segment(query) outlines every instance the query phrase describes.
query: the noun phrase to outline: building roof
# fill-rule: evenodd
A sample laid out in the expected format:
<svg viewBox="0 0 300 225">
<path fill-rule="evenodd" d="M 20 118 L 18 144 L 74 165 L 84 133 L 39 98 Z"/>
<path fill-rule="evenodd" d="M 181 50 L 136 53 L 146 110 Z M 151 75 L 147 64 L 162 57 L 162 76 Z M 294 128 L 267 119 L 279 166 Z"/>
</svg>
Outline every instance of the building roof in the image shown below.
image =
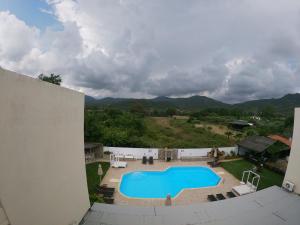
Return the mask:
<svg viewBox="0 0 300 225">
<path fill-rule="evenodd" d="M 214 202 L 201 203 L 192 205 L 180 206 L 135 206 L 111 205 L 95 203 L 88 212 L 80 225 L 97 225 L 101 224 L 118 225 L 181 225 L 185 224 L 220 225 L 251 225 L 255 224 L 264 225 L 269 225 L 273 224 L 282 225 L 298 225 L 300 220 L 300 197 L 293 193 L 289 193 L 276 186 L 275 186 L 250 194 L 230 199 Z"/>
<path fill-rule="evenodd" d="M 258 152 L 260 153 L 264 151 L 269 147 L 277 141 L 273 140 L 270 138 L 262 136 L 251 136 L 246 138 L 237 144 L 240 146 L 247 149 Z"/>
<path fill-rule="evenodd" d="M 280 135 L 269 135 L 268 137 L 272 139 L 280 142 L 290 147 L 291 147 L 292 141 L 287 138 Z"/>
<path fill-rule="evenodd" d="M 247 121 L 243 120 L 236 120 L 229 123 L 233 125 L 246 126 L 250 126 L 250 125 Z"/>
</svg>

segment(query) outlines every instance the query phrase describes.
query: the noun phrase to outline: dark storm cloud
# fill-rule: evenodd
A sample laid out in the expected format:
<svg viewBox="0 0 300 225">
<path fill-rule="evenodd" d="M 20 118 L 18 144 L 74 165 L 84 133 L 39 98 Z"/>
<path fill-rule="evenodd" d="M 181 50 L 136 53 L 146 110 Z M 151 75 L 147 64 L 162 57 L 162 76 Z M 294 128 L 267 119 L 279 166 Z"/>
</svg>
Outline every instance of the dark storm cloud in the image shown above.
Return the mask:
<svg viewBox="0 0 300 225">
<path fill-rule="evenodd" d="M 31 73 L 38 71 L 64 73 L 64 84 L 98 97 L 112 96 L 119 97 L 146 97 L 166 95 L 173 96 L 200 94 L 231 102 L 268 97 L 276 97 L 299 90 L 300 34 L 300 2 L 295 0 L 264 1 L 252 0 L 215 0 L 211 1 L 201 0 L 194 1 L 154 0 L 76 0 L 49 0 L 53 13 L 62 24 L 64 30 L 54 31 L 50 29 L 41 34 L 36 28 L 29 27 L 9 13 L 0 15 L 0 65 L 22 72 Z M 27 38 L 28 45 L 16 49 L 12 43 L 23 36 Z M 6 35 L 11 33 L 15 35 L 12 42 Z"/>
</svg>

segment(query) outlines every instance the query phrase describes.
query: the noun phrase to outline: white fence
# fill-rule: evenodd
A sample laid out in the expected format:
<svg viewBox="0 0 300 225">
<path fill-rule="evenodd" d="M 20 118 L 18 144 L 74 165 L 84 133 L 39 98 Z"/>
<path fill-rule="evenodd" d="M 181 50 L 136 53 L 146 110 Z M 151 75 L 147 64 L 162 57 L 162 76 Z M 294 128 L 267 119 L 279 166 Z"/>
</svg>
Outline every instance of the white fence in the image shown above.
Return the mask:
<svg viewBox="0 0 300 225">
<path fill-rule="evenodd" d="M 108 151 L 116 155 L 132 155 L 137 159 L 142 159 L 143 156 L 148 156 L 146 157 L 153 156 L 154 159 L 158 159 L 158 149 L 152 148 L 135 148 L 117 147 L 104 147 L 104 152 L 107 151 Z"/>
<path fill-rule="evenodd" d="M 207 156 L 207 153 L 211 151 L 212 148 L 194 148 L 190 149 L 178 149 L 178 159 L 181 159 L 181 157 L 202 157 Z M 237 154 L 238 150 L 236 146 L 232 147 L 223 147 L 217 148 L 221 151 L 224 151 L 225 153 L 225 155 L 230 155 L 232 151 L 233 152 L 236 154 Z"/>
<path fill-rule="evenodd" d="M 104 147 L 104 151 L 108 151 L 116 155 L 132 155 L 137 159 L 142 159 L 143 156 L 153 156 L 154 159 L 158 159 L 158 149 L 156 148 L 136 148 L 116 147 Z M 181 157 L 192 157 L 207 156 L 207 153 L 211 151 L 212 148 L 195 148 L 191 149 L 178 149 L 178 159 L 181 159 Z M 230 155 L 233 151 L 236 155 L 238 151 L 238 150 L 236 146 L 232 147 L 223 147 L 217 148 L 221 151 L 225 151 L 225 155 Z"/>
</svg>

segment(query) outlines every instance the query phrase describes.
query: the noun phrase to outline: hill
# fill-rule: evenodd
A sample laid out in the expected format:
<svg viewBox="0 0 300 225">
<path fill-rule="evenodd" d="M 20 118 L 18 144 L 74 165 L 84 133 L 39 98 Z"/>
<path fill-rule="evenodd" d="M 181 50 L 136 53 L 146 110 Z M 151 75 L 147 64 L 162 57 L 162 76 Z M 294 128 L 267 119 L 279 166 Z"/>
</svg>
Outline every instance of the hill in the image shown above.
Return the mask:
<svg viewBox="0 0 300 225">
<path fill-rule="evenodd" d="M 280 98 L 274 99 L 276 98 L 268 99 L 254 100 L 232 105 L 234 107 L 236 107 L 244 110 L 258 112 L 263 110 L 268 107 L 272 108 L 277 112 L 285 114 L 289 113 L 293 113 L 295 107 L 300 107 L 300 93 L 295 93 L 297 94 L 288 94 Z"/>
<path fill-rule="evenodd" d="M 149 109 L 164 110 L 168 108 L 176 108 L 182 110 L 198 110 L 206 108 L 222 108 L 230 106 L 225 103 L 203 96 L 194 96 L 187 98 L 172 98 L 161 96 L 156 98 L 150 99 L 137 99 L 115 98 L 111 98 L 95 99 L 89 96 L 86 96 L 86 106 L 108 107 L 108 106 L 117 108 L 122 109 L 130 109 L 132 105 L 137 104 L 142 105 L 145 109 Z"/>
<path fill-rule="evenodd" d="M 163 96 L 158 97 L 151 99 L 141 99 L 119 98 L 110 98 L 96 99 L 89 96 L 85 98 L 87 107 L 95 106 L 97 107 L 104 108 L 109 106 L 111 107 L 128 110 L 134 105 L 137 104 L 142 105 L 145 109 L 149 109 L 164 110 L 168 108 L 175 108 L 180 110 L 195 111 L 208 108 L 236 108 L 241 109 L 247 111 L 256 112 L 260 112 L 268 107 L 273 109 L 277 112 L 287 114 L 292 113 L 295 107 L 300 107 L 300 93 L 294 94 L 288 94 L 280 98 L 264 99 L 249 101 L 244 102 L 236 104 L 229 104 L 210 98 L 203 96 L 193 96 L 186 98 L 171 98 Z"/>
</svg>

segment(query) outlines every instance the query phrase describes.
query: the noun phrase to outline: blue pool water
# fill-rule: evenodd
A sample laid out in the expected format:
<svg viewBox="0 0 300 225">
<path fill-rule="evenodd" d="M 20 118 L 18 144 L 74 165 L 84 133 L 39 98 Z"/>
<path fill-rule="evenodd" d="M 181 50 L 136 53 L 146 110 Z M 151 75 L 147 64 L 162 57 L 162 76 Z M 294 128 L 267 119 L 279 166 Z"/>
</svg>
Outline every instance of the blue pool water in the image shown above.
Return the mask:
<svg viewBox="0 0 300 225">
<path fill-rule="evenodd" d="M 120 186 L 120 192 L 128 197 L 137 198 L 165 198 L 169 194 L 174 198 L 181 190 L 191 188 L 198 188 L 216 186 L 221 179 L 217 174 L 207 167 L 195 166 L 187 166 L 183 167 L 171 167 L 164 171 L 141 171 L 131 172 L 123 175 L 122 180 Z"/>
</svg>

